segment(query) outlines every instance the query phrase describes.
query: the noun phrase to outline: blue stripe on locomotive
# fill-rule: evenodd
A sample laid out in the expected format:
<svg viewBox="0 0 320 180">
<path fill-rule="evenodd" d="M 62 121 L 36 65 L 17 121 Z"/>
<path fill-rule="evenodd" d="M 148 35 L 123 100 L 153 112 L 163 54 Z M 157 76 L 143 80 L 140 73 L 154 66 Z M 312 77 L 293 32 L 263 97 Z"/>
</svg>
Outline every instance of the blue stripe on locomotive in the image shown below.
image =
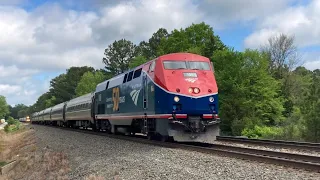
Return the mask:
<svg viewBox="0 0 320 180">
<path fill-rule="evenodd" d="M 173 111 L 175 105 L 180 104 L 181 106 L 181 110 L 176 110 L 177 115 L 178 114 L 198 115 L 207 114 L 213 114 L 213 110 L 209 110 L 212 109 L 216 112 L 214 114 L 218 114 L 218 94 L 205 96 L 205 97 L 198 98 L 194 98 L 181 95 L 171 94 L 167 92 L 155 85 L 155 110 L 156 114 L 171 114 Z M 174 99 L 175 95 L 179 97 L 179 102 L 175 102 Z M 215 98 L 213 102 L 210 102 L 209 99 L 211 97 Z"/>
</svg>

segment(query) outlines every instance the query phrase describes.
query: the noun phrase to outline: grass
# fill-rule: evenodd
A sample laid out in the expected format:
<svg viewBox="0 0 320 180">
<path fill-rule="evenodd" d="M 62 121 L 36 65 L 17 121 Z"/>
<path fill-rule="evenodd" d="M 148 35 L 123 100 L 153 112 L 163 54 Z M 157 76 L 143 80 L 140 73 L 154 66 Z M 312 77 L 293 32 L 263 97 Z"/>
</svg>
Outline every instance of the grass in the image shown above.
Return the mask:
<svg viewBox="0 0 320 180">
<path fill-rule="evenodd" d="M 1 167 L 7 164 L 6 162 L 0 161 L 0 167 Z"/>
</svg>

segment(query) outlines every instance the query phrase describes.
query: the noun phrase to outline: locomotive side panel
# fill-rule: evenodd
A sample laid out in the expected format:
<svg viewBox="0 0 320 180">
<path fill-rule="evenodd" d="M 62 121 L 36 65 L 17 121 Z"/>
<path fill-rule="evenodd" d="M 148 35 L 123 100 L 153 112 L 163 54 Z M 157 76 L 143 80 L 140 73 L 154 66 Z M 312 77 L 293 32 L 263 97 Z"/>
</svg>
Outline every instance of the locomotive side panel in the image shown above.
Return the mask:
<svg viewBox="0 0 320 180">
<path fill-rule="evenodd" d="M 152 86 L 153 84 L 146 74 L 146 73 L 142 71 L 142 68 L 137 68 L 137 69 L 130 71 L 126 73 L 118 79 L 113 79 L 109 80 L 109 87 L 107 82 L 106 85 L 106 89 L 96 93 L 96 98 L 95 111 L 97 119 L 108 119 L 112 125 L 131 125 L 133 119 L 143 119 L 145 112 L 148 116 L 148 114 L 154 114 L 154 91 Z"/>
</svg>

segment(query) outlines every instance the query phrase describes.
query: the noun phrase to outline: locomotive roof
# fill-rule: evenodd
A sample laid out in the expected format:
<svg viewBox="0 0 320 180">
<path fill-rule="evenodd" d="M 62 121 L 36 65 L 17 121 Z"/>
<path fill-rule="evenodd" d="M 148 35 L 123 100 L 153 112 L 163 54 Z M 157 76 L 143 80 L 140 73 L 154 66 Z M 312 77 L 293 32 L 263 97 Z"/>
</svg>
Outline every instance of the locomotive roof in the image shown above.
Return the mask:
<svg viewBox="0 0 320 180">
<path fill-rule="evenodd" d="M 191 61 L 194 60 L 208 60 L 208 58 L 197 54 L 190 53 L 186 53 L 182 52 L 184 53 L 172 53 L 163 55 L 156 58 L 138 66 L 134 68 L 128 70 L 120 74 L 101 83 L 97 85 L 95 92 L 96 93 L 105 90 L 108 83 L 109 81 L 108 89 L 114 87 L 115 87 L 123 83 L 123 79 L 125 74 L 133 70 L 134 70 L 138 69 L 151 61 L 158 60 L 156 59 L 165 60 L 185 60 L 187 59 Z"/>
</svg>

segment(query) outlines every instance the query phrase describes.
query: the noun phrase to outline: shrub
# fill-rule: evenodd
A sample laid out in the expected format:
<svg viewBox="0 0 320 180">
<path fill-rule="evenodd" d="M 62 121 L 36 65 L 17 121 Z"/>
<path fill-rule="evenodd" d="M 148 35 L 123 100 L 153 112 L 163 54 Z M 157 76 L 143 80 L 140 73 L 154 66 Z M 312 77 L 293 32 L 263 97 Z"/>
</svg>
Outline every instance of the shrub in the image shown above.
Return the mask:
<svg viewBox="0 0 320 180">
<path fill-rule="evenodd" d="M 8 124 L 4 127 L 5 132 L 13 132 L 19 130 L 21 126 L 20 127 L 21 123 L 19 121 L 14 119 L 15 118 L 9 117 L 7 121 Z"/>
<path fill-rule="evenodd" d="M 245 128 L 242 132 L 241 134 L 250 138 L 259 138 L 272 139 L 276 139 L 283 136 L 283 129 L 278 127 L 260 126 L 255 125 L 253 129 Z"/>
</svg>

